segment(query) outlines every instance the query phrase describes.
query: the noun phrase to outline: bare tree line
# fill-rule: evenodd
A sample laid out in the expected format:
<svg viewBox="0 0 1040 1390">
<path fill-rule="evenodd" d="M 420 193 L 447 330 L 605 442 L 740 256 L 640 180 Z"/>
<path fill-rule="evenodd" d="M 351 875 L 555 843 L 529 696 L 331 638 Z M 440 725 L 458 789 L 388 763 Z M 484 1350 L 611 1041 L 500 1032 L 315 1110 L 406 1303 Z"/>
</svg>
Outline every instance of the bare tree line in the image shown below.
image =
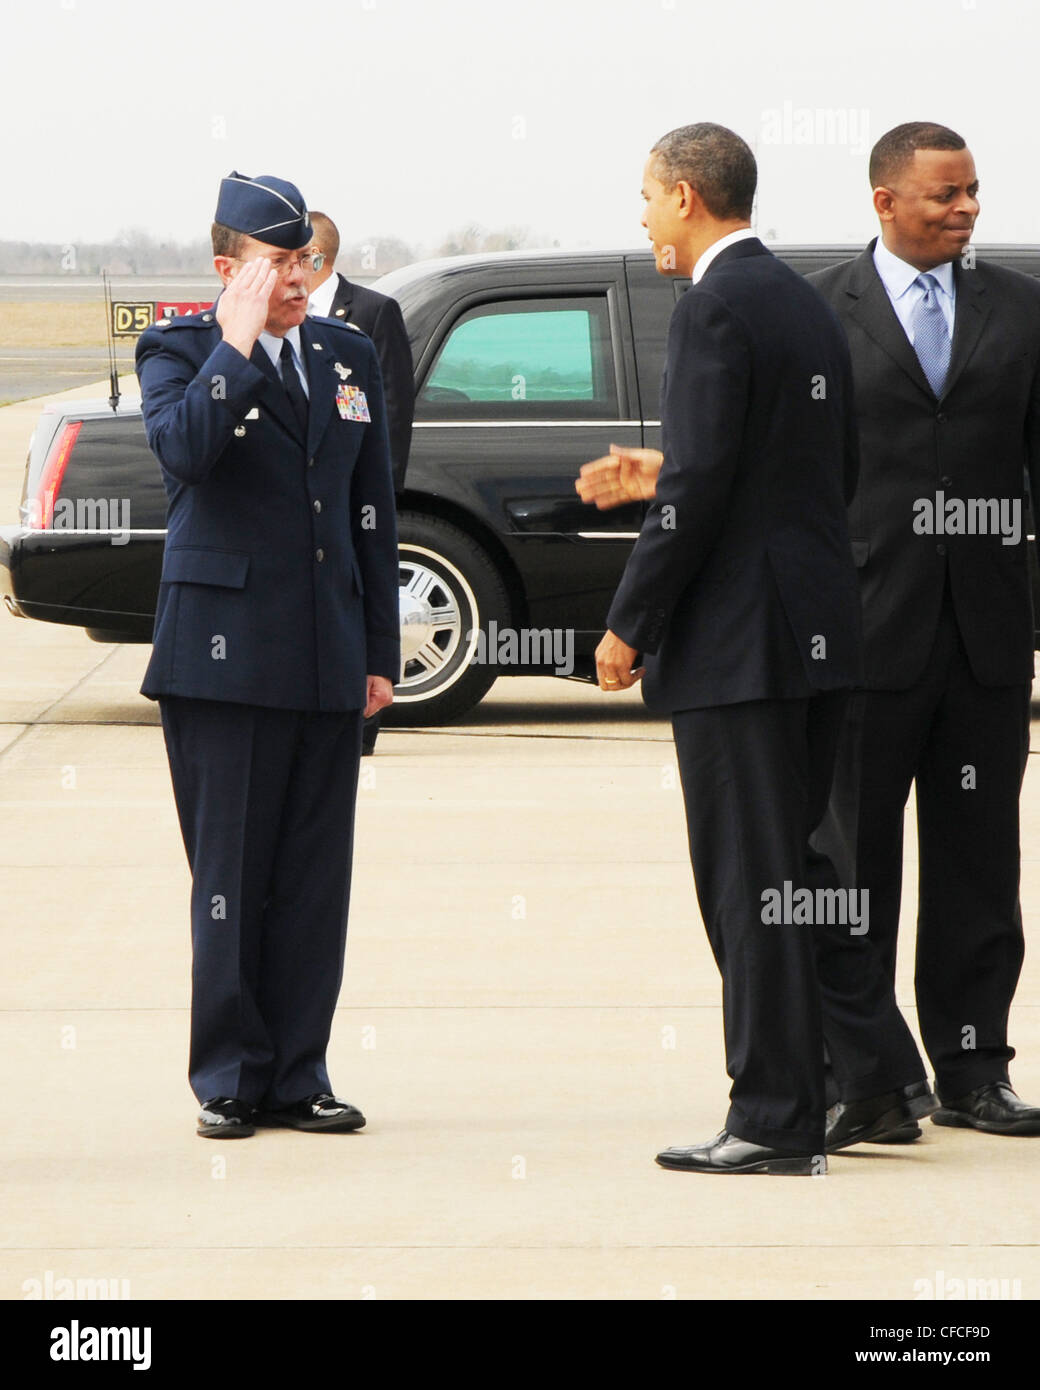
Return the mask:
<svg viewBox="0 0 1040 1390">
<path fill-rule="evenodd" d="M 213 255 L 207 237 L 185 242 L 163 241 L 140 229 L 127 229 L 108 241 L 53 243 L 8 240 L 0 242 L 0 275 L 32 274 L 81 276 L 98 275 L 102 269 L 114 275 L 210 274 Z M 514 226 L 490 231 L 473 222 L 447 233 L 440 242 L 430 245 L 411 243 L 397 237 L 376 237 L 343 244 L 336 266 L 345 274 L 376 276 L 427 257 L 510 250 L 555 244 L 533 235 L 528 227 Z"/>
</svg>

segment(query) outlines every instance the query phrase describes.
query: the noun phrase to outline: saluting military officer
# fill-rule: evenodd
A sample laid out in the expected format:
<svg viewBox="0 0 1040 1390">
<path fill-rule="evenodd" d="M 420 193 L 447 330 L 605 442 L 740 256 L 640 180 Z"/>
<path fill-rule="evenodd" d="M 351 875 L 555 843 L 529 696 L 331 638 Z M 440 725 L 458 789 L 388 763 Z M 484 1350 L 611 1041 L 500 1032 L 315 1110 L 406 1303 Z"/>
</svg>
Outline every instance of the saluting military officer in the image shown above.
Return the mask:
<svg viewBox="0 0 1040 1390">
<path fill-rule="evenodd" d="M 353 825 L 363 717 L 389 704 L 400 673 L 397 536 L 383 392 L 377 355 L 369 337 L 343 323 L 308 319 L 302 255 L 313 234 L 303 197 L 289 181 L 233 173 L 222 181 L 212 234 L 215 268 L 225 288 L 211 311 L 155 325 L 140 337 L 137 355 L 145 428 L 168 494 L 168 526 L 152 653 L 141 692 L 159 702 L 181 828 L 192 873 L 193 973 L 189 1080 L 202 1107 L 197 1132 L 209 1138 L 246 1137 L 261 1123 L 324 1131 L 359 1129 L 365 1116 L 333 1094 L 325 1058 L 342 972 L 351 872 Z"/>
</svg>

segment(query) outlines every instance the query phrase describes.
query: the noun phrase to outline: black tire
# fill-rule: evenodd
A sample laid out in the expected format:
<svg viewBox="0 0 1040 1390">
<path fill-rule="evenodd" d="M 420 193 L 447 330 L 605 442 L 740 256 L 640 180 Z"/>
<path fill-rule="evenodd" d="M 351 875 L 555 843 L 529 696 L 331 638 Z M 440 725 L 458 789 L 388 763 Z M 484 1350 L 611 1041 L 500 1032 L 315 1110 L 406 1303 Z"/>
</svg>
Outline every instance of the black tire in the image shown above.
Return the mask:
<svg viewBox="0 0 1040 1390">
<path fill-rule="evenodd" d="M 482 548 L 460 528 L 437 517 L 403 511 L 398 518 L 401 591 L 403 675 L 395 689 L 393 704 L 381 712 L 381 724 L 389 727 L 442 725 L 475 708 L 496 680 L 497 668 L 486 664 L 470 664 L 478 632 L 494 619 L 500 627 L 509 624 L 510 608 L 507 590 L 498 569 Z"/>
</svg>

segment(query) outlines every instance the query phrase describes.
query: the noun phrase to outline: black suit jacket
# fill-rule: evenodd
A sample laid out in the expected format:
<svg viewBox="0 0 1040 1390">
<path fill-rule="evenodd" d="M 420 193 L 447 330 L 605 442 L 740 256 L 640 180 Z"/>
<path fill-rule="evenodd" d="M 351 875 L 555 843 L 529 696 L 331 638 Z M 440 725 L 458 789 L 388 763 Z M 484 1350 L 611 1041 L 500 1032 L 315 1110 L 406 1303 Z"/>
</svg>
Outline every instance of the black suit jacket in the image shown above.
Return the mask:
<svg viewBox="0 0 1040 1390">
<path fill-rule="evenodd" d="M 391 460 L 395 490 L 399 492 L 403 487 L 410 447 L 414 407 L 414 372 L 409 341 L 400 306 L 393 298 L 356 284 L 337 272 L 338 288 L 330 310 L 330 316 L 342 322 L 352 322 L 372 339 L 376 347 L 382 373 L 389 428 Z"/>
<path fill-rule="evenodd" d="M 816 291 L 754 238 L 724 249 L 675 307 L 670 324 L 661 406 L 664 461 L 654 498 L 610 609 L 606 625 L 647 657 L 644 697 L 649 708 L 663 712 L 771 698 L 801 698 L 820 691 L 851 687 L 860 679 L 859 602 L 847 531 L 846 501 L 855 486 L 856 464 L 848 351 L 840 325 Z"/>
<path fill-rule="evenodd" d="M 810 276 L 845 326 L 852 356 L 861 463 L 858 488 L 850 510 L 850 531 L 862 592 L 866 686 L 872 689 L 906 689 L 920 677 L 932 647 L 947 576 L 958 623 L 974 675 L 985 686 L 1030 682 L 1033 668 L 1033 629 L 1024 524 L 1017 544 L 1005 546 L 1001 535 L 929 533 L 923 499 L 944 516 L 950 500 L 1002 499 L 1021 508 L 1026 471 L 1036 498 L 1040 450 L 1040 285 L 1029 276 L 980 262 L 968 270 L 955 261 L 956 311 L 950 365 L 941 401 L 935 398 L 874 266 L 874 241 L 859 257 Z"/>
</svg>

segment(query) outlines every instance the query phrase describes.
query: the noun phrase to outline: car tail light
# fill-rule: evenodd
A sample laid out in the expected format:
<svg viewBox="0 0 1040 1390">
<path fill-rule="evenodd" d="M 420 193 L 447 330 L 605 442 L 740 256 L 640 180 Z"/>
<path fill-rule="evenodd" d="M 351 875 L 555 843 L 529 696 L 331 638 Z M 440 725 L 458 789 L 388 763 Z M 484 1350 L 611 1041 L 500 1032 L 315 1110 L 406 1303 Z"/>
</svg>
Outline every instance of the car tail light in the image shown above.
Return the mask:
<svg viewBox="0 0 1040 1390">
<path fill-rule="evenodd" d="M 29 524 L 32 529 L 50 529 L 53 518 L 55 501 L 59 493 L 69 459 L 82 426 L 81 420 L 66 425 L 52 445 L 42 469 L 34 501 L 30 503 Z"/>
</svg>

